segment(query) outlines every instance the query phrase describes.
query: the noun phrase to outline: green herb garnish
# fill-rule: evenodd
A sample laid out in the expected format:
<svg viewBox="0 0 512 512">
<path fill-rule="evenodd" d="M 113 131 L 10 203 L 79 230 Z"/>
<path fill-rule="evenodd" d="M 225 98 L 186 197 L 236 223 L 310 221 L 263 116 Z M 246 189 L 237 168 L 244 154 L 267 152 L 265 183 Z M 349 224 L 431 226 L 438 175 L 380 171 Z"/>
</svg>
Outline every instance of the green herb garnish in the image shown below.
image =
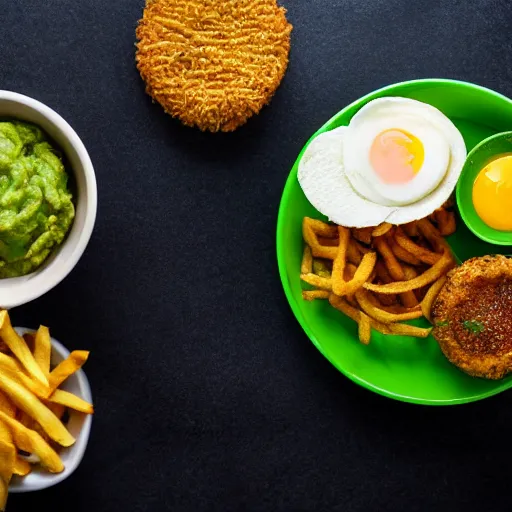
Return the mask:
<svg viewBox="0 0 512 512">
<path fill-rule="evenodd" d="M 444 321 L 440 321 L 436 323 L 436 326 L 439 327 L 444 327 L 449 325 L 449 321 L 447 320 L 442 320 Z"/>
<path fill-rule="evenodd" d="M 468 320 L 463 322 L 463 324 L 464 328 L 471 332 L 475 334 L 479 334 L 480 333 L 484 330 L 484 326 L 481 322 L 473 320 Z"/>
</svg>

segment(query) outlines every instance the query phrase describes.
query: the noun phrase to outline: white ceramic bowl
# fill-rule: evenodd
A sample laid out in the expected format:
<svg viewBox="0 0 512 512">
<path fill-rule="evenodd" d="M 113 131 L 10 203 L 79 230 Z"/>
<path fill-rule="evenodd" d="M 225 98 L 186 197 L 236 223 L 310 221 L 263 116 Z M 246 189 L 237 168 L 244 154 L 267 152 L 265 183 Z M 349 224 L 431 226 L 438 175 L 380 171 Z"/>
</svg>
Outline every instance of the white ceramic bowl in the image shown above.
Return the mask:
<svg viewBox="0 0 512 512">
<path fill-rule="evenodd" d="M 9 488 L 9 493 L 17 493 L 35 491 L 55 485 L 70 476 L 79 465 L 83 457 L 88 443 L 92 420 L 92 415 L 69 410 L 69 420 L 66 426 L 71 434 L 76 438 L 76 442 L 69 448 L 62 448 L 59 453 L 65 467 L 63 472 L 56 474 L 49 473 L 39 468 L 35 469 L 25 477 L 13 476 Z M 83 370 L 79 370 L 64 382 L 61 388 L 74 394 L 88 402 L 92 403 L 92 397 L 89 383 Z M 51 364 L 56 365 L 69 355 L 69 351 L 60 343 L 52 338 L 52 349 Z M 14 329 L 21 335 L 27 332 L 34 332 L 30 329 L 17 327 Z"/>
<path fill-rule="evenodd" d="M 0 90 L 0 118 L 15 118 L 33 123 L 41 127 L 57 144 L 66 156 L 70 167 L 66 170 L 74 175 L 77 197 L 75 198 L 76 214 L 73 224 L 67 237 L 61 246 L 55 250 L 41 267 L 34 272 L 25 276 L 0 280 L 0 307 L 7 309 L 26 303 L 44 294 L 64 279 L 77 263 L 84 251 L 91 236 L 96 217 L 97 203 L 97 192 L 95 174 L 90 158 L 82 142 L 76 133 L 66 121 L 54 111 L 37 100 L 12 92 Z"/>
</svg>

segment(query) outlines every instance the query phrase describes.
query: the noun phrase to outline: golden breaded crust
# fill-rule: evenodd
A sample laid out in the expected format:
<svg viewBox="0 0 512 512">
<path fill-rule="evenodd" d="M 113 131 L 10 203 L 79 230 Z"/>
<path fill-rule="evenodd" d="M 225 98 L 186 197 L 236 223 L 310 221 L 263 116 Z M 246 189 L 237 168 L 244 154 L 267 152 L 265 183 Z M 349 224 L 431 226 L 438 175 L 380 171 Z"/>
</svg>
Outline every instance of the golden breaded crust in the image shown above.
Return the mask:
<svg viewBox="0 0 512 512">
<path fill-rule="evenodd" d="M 268 103 L 282 80 L 287 67 L 292 26 L 286 20 L 285 9 L 277 6 L 276 0 L 149 0 L 136 31 L 138 41 L 136 57 L 137 66 L 146 85 L 146 91 L 171 115 L 177 117 L 186 125 L 214 132 L 235 130 Z"/>
<path fill-rule="evenodd" d="M 434 326 L 433 334 L 446 357 L 453 363 L 470 375 L 492 379 L 500 379 L 512 370 L 512 259 L 500 255 L 472 258 L 448 274 L 448 280 L 436 299 L 432 311 Z"/>
</svg>

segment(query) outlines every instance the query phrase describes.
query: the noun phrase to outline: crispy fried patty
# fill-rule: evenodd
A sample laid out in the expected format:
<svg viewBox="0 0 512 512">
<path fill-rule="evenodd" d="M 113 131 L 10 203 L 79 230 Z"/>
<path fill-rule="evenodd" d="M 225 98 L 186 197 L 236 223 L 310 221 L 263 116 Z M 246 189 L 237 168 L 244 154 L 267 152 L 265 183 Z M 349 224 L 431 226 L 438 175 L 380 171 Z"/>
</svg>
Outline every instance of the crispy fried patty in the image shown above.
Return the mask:
<svg viewBox="0 0 512 512">
<path fill-rule="evenodd" d="M 492 379 L 500 379 L 512 370 L 512 260 L 503 256 L 485 256 L 471 259 L 449 273 L 447 282 L 439 294 L 433 307 L 434 336 L 448 359 L 470 375 Z"/>
<path fill-rule="evenodd" d="M 146 84 L 146 91 L 171 115 L 179 118 L 184 124 L 213 132 L 234 130 L 269 102 L 282 79 L 286 70 L 290 45 L 290 34 L 292 27 L 286 20 L 284 8 L 279 8 L 275 0 L 148 0 L 143 16 L 136 31 L 138 41 L 136 58 L 139 71 Z"/>
</svg>

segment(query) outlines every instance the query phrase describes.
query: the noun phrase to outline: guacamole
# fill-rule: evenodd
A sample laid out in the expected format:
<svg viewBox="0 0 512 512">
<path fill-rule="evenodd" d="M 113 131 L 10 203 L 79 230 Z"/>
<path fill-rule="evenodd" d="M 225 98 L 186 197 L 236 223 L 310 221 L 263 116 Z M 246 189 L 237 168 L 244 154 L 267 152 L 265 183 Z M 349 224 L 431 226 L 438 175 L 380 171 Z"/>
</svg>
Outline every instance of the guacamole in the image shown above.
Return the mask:
<svg viewBox="0 0 512 512">
<path fill-rule="evenodd" d="M 0 121 L 0 278 L 21 276 L 36 270 L 54 249 L 62 243 L 73 221 L 75 211 L 68 185 L 68 176 L 58 152 L 51 144 L 42 130 L 35 125 L 15 120 Z"/>
</svg>

